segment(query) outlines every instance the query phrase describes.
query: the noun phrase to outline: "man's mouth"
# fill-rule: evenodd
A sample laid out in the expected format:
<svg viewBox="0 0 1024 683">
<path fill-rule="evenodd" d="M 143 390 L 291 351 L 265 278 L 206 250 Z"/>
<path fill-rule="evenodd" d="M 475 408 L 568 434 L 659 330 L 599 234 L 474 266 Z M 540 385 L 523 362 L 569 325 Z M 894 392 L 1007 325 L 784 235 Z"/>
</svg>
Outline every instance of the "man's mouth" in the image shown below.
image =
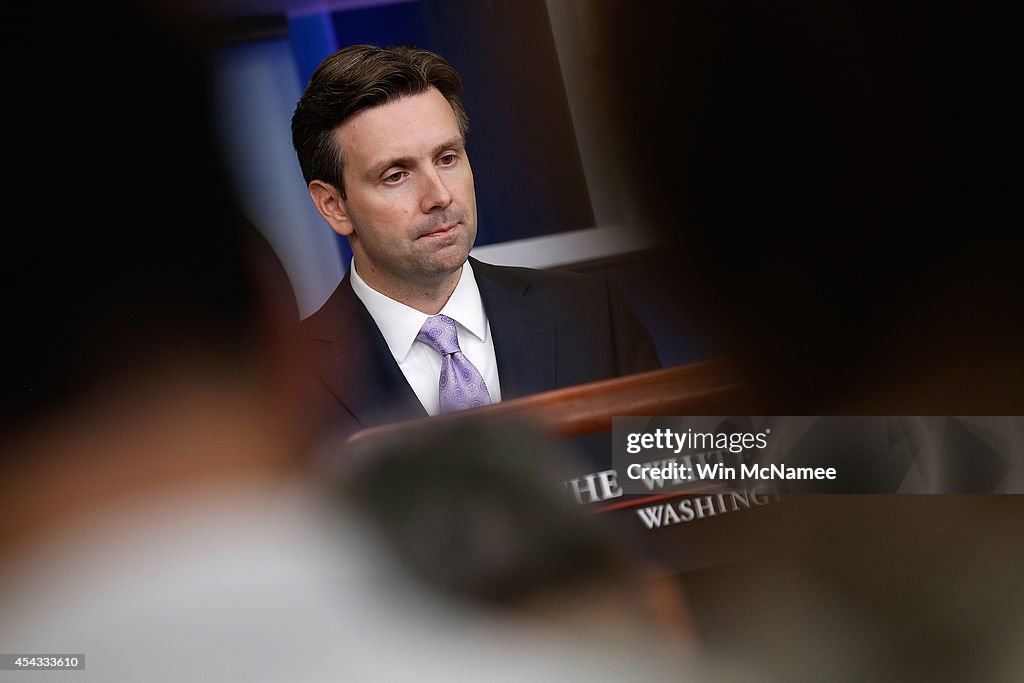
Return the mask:
<svg viewBox="0 0 1024 683">
<path fill-rule="evenodd" d="M 458 226 L 458 222 L 454 222 L 439 226 L 429 232 L 423 234 L 421 237 L 434 238 L 443 238 L 453 233 Z"/>
</svg>

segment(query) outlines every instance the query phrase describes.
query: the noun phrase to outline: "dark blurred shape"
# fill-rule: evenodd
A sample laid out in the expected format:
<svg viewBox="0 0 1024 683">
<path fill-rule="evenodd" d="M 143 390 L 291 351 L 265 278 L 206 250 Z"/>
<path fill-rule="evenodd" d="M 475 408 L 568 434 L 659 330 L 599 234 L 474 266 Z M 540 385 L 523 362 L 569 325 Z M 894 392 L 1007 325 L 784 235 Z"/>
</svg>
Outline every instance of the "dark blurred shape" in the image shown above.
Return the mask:
<svg viewBox="0 0 1024 683">
<path fill-rule="evenodd" d="M 182 14 L 136 2 L 77 3 L 61 2 L 11 8 L 4 22 L 3 55 L 7 101 L 2 113 L 8 176 L 3 188 L 3 205 L 8 217 L 2 287 L 8 295 L 2 315 L 5 329 L 0 433 L 33 423 L 139 373 L 204 359 L 223 368 L 245 372 L 267 370 L 271 335 L 292 316 L 295 302 L 275 256 L 235 208 L 220 164 L 210 126 L 206 56 L 202 25 Z"/>
<path fill-rule="evenodd" d="M 1013 86 L 1022 69 L 1019 8 L 962 2 L 947 4 L 793 0 L 768 4 L 742 0 L 672 3 L 644 1 L 600 4 L 596 10 L 601 39 L 598 52 L 619 126 L 621 160 L 646 224 L 659 230 L 667 246 L 662 255 L 674 265 L 661 279 L 665 305 L 684 307 L 691 333 L 713 354 L 734 353 L 762 387 L 764 410 L 780 414 L 826 414 L 834 412 L 1003 414 L 1024 409 L 1024 308 L 1019 305 L 1022 208 L 1019 198 L 1023 108 Z"/>
<path fill-rule="evenodd" d="M 414 575 L 436 588 L 463 598 L 497 606 L 508 606 L 525 602 L 538 595 L 592 582 L 619 582 L 627 579 L 629 562 L 624 542 L 594 516 L 581 511 L 561 484 L 573 476 L 570 455 L 555 442 L 513 422 L 462 421 L 439 424 L 358 445 L 348 457 L 353 461 L 350 486 L 361 510 L 369 516 Z"/>
<path fill-rule="evenodd" d="M 758 531 L 767 552 L 753 561 L 687 575 L 691 606 L 709 656 L 757 673 L 759 680 L 800 681 L 911 681 L 944 680 L 1001 681 L 1019 679 L 1024 667 L 1019 641 L 1024 633 L 1024 588 L 1019 579 L 1024 560 L 1024 538 L 1016 531 L 1024 509 L 1021 496 L 829 496 L 790 496 L 761 518 Z"/>
<path fill-rule="evenodd" d="M 982 3 L 915 3 L 716 0 L 674 3 L 640 1 L 597 5 L 600 65 L 618 124 L 619 157 L 643 220 L 663 236 L 663 305 L 681 307 L 692 333 L 711 354 L 733 354 L 757 391 L 737 412 L 786 415 L 1003 415 L 1024 413 L 1024 308 L 1019 304 L 1022 206 L 1019 196 L 1023 109 L 1014 87 L 1022 68 L 1020 8 Z M 684 579 L 702 643 L 710 654 L 768 681 L 1009 680 L 1021 676 L 1022 599 L 1019 496 L 790 496 L 748 518 L 760 552 L 753 560 L 688 573 Z M 993 457 L 955 463 L 956 491 L 1005 476 Z M 971 444 L 953 431 L 953 443 Z"/>
<path fill-rule="evenodd" d="M 609 646 L 613 652 L 624 645 L 639 656 L 646 651 L 655 659 L 684 654 L 693 633 L 684 595 L 664 567 L 645 552 L 629 524 L 579 507 L 565 483 L 579 471 L 582 461 L 562 443 L 543 434 L 527 421 L 469 416 L 422 425 L 421 429 L 380 433 L 350 446 L 343 470 L 348 496 L 402 568 L 418 582 L 462 607 L 480 609 L 525 623 L 528 628 L 551 627 Z"/>
</svg>

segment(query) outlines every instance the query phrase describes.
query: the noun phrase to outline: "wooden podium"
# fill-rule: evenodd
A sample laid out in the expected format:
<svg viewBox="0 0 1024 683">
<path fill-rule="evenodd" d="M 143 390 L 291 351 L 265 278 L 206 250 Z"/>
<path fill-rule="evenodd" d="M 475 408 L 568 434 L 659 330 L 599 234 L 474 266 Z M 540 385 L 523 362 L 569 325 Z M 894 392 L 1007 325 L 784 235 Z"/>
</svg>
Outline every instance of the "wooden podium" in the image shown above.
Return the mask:
<svg viewBox="0 0 1024 683">
<path fill-rule="evenodd" d="M 744 385 L 736 367 L 729 360 L 711 360 L 554 390 L 505 401 L 492 405 L 436 417 L 418 419 L 362 430 L 349 437 L 347 443 L 356 443 L 417 431 L 427 424 L 435 425 L 442 421 L 472 420 L 486 417 L 519 419 L 532 422 L 553 436 L 572 437 L 611 430 L 613 416 L 633 416 L 698 415 L 731 413 L 724 408 L 741 396 Z"/>
<path fill-rule="evenodd" d="M 622 478 L 611 463 L 612 418 L 618 416 L 735 415 L 750 407 L 748 389 L 737 366 L 726 358 L 701 362 L 544 392 L 479 408 L 434 417 L 422 418 L 361 430 L 347 438 L 342 448 L 373 453 L 378 445 L 409 443 L 413 451 L 433 430 L 464 424 L 469 434 L 477 421 L 506 421 L 532 427 L 555 440 L 599 439 L 607 433 L 607 463 L 576 475 L 578 479 L 555 483 L 568 486 L 575 480 L 585 487 Z M 758 518 L 754 511 L 766 502 L 759 497 L 757 505 L 741 499 L 750 514 L 732 514 L 734 493 L 721 483 L 697 482 L 683 488 L 652 491 L 649 495 L 635 494 L 579 501 L 581 510 L 600 514 L 607 523 L 618 525 L 634 537 L 633 550 L 656 559 L 672 574 L 708 567 L 719 566 L 745 557 L 751 536 L 747 523 Z M 687 511 L 695 523 L 682 523 Z"/>
</svg>

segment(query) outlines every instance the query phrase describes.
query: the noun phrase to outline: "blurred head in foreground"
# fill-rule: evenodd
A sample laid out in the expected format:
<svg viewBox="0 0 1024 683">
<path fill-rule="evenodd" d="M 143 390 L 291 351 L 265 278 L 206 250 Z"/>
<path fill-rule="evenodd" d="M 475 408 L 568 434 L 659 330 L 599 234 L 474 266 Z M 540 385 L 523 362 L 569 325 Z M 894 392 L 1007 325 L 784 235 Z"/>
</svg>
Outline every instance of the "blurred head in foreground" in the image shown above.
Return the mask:
<svg viewBox="0 0 1024 683">
<path fill-rule="evenodd" d="M 1023 212 L 1013 183 L 1024 144 L 1021 101 L 1006 86 L 1024 67 L 1018 45 L 1016 12 L 963 2 L 927 8 L 847 1 L 825 4 L 804 0 L 779 6 L 753 2 L 641 2 L 595 4 L 604 91 L 618 123 L 619 163 L 643 225 L 660 231 L 667 268 L 661 286 L 665 305 L 684 307 L 687 330 L 717 354 L 736 354 L 763 393 L 761 409 L 776 414 L 1021 414 L 1024 376 L 1024 314 L 1017 295 Z"/>
<path fill-rule="evenodd" d="M 278 611 L 273 589 L 315 585 L 311 550 L 317 519 L 291 494 L 300 473 L 278 389 L 285 346 L 280 331 L 290 320 L 291 303 L 276 261 L 234 207 L 210 131 L 206 58 L 200 35 L 176 15 L 149 13 L 142 3 L 56 3 L 12 9 L 0 43 L 11 105 L 3 108 L 4 129 L 13 132 L 4 153 L 14 173 L 2 189 L 7 212 L 19 218 L 7 233 L 2 289 L 11 295 L 1 314 L 5 323 L 0 448 L 0 646 L 4 652 L 77 653 L 86 657 L 82 680 L 168 680 L 185 651 L 218 680 L 255 679 L 257 672 L 226 652 L 288 635 L 298 621 L 331 625 L 327 599 L 300 602 L 291 615 Z M 273 622 L 292 624 L 275 632 Z"/>
<path fill-rule="evenodd" d="M 1019 302 L 1022 208 L 1015 185 L 1021 153 L 1021 104 L 1006 85 L 1022 70 L 1015 10 L 968 3 L 923 6 L 865 2 L 641 2 L 597 4 L 605 92 L 618 121 L 620 161 L 642 223 L 660 231 L 667 264 L 662 286 L 667 304 L 686 308 L 690 333 L 717 352 L 737 355 L 759 396 L 752 409 L 736 406 L 736 413 L 808 415 L 1020 414 L 1024 407 L 1024 309 Z M 702 639 L 723 659 L 748 664 L 763 680 L 1008 680 L 1020 676 L 1023 591 L 1014 569 L 1022 566 L 1019 496 L 820 496 L 786 499 L 760 518 L 759 538 L 773 552 L 757 561 L 685 577 Z"/>
<path fill-rule="evenodd" d="M 4 129 L 13 132 L 4 153 L 13 174 L 3 189 L 6 211 L 17 218 L 5 238 L 4 291 L 11 295 L 1 314 L 6 327 L 2 394 L 0 548 L 15 536 L 29 536 L 45 519 L 125 495 L 176 484 L 202 473 L 212 479 L 237 466 L 255 469 L 283 464 L 283 438 L 272 397 L 278 370 L 279 332 L 289 319 L 290 293 L 273 256 L 236 210 L 218 159 L 209 121 L 206 58 L 200 35 L 176 15 L 151 15 L 135 2 L 93 5 L 60 2 L 43 7 L 14 9 L 2 43 L 11 104 L 3 109 Z"/>
<path fill-rule="evenodd" d="M 357 505 L 409 573 L 425 585 L 461 603 L 496 610 L 505 615 L 560 626 L 611 640 L 649 639 L 653 643 L 663 638 L 679 646 L 689 634 L 684 602 L 671 583 L 650 580 L 638 551 L 623 529 L 612 526 L 606 517 L 581 510 L 562 484 L 578 472 L 569 450 L 525 424 L 468 419 L 398 432 L 378 440 L 362 442 L 347 460 L 349 490 Z"/>
</svg>

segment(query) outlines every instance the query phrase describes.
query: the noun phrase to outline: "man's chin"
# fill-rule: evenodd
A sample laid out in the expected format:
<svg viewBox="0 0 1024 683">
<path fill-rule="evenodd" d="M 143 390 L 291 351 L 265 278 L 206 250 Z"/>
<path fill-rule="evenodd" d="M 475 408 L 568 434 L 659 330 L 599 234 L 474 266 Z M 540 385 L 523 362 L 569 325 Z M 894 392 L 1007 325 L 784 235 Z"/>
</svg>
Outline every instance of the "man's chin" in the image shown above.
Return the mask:
<svg viewBox="0 0 1024 683">
<path fill-rule="evenodd" d="M 432 274 L 436 276 L 441 276 L 453 274 L 459 270 L 465 263 L 468 257 L 468 250 L 452 245 L 451 247 L 447 247 L 440 250 L 430 259 L 424 264 L 423 272 Z"/>
</svg>

